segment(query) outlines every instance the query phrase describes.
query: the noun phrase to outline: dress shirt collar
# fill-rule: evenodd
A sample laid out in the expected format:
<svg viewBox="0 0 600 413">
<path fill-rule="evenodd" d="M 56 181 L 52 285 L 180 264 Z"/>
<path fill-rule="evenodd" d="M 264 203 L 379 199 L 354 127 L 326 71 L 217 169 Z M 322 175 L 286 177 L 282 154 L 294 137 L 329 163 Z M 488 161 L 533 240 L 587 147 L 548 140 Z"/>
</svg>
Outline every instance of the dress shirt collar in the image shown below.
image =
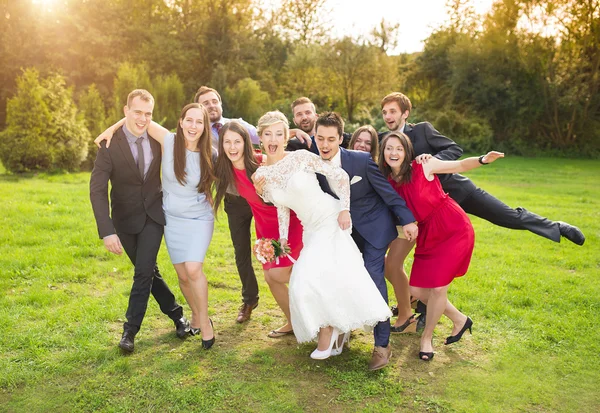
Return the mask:
<svg viewBox="0 0 600 413">
<path fill-rule="evenodd" d="M 124 124 L 122 128 L 125 135 L 129 143 L 135 143 L 138 138 L 138 137 L 137 137 L 127 129 L 126 125 Z M 139 137 L 147 138 L 148 138 L 148 134 L 147 131 L 143 131 L 145 132 Z"/>
<path fill-rule="evenodd" d="M 329 162 L 334 166 L 341 167 L 341 150 L 339 147 L 336 155 L 332 158 L 331 158 Z"/>
</svg>

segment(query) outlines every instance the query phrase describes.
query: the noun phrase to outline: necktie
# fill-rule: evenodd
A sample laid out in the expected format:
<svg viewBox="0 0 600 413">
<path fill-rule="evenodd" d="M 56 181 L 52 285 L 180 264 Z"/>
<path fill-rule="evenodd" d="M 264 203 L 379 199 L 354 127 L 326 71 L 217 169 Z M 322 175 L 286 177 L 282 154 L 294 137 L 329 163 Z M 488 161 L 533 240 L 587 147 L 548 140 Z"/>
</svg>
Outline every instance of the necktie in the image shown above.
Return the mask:
<svg viewBox="0 0 600 413">
<path fill-rule="evenodd" d="M 142 144 L 143 137 L 139 137 L 136 141 L 137 150 L 138 154 L 137 160 L 137 164 L 140 175 L 142 179 L 143 180 L 145 176 L 145 165 L 144 154 Z"/>
<path fill-rule="evenodd" d="M 221 129 L 223 125 L 220 123 L 215 123 L 214 125 L 216 132 L 217 136 L 219 135 L 220 129 Z"/>
</svg>

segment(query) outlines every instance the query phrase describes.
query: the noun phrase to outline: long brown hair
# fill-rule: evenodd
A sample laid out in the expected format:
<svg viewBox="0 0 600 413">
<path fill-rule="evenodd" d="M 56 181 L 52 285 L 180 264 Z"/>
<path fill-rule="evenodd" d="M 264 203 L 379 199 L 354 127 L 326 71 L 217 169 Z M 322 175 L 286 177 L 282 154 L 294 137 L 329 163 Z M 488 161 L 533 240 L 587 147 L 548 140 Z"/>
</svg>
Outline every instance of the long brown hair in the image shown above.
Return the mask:
<svg viewBox="0 0 600 413">
<path fill-rule="evenodd" d="M 415 157 L 415 152 L 409 137 L 401 132 L 391 132 L 381 142 L 378 162 L 379 168 L 382 173 L 386 178 L 391 175 L 393 179 L 400 178 L 398 183 L 403 184 L 410 182 L 412 178 L 412 172 L 411 163 Z M 388 141 L 393 138 L 395 138 L 399 140 L 405 152 L 405 156 L 400 168 L 400 172 L 398 175 L 394 176 L 390 167 L 385 160 L 384 151 Z"/>
<path fill-rule="evenodd" d="M 204 129 L 200 137 L 196 143 L 196 147 L 199 151 L 199 161 L 201 176 L 197 186 L 199 193 L 203 193 L 206 197 L 208 201 L 212 203 L 212 198 L 211 187 L 214 180 L 212 156 L 211 131 L 209 116 L 205 108 L 201 105 L 197 103 L 192 103 L 185 106 L 182 110 L 178 124 L 174 142 L 174 172 L 177 180 L 181 185 L 185 185 L 186 181 L 186 174 L 185 170 L 186 164 L 186 151 L 185 138 L 181 124 L 186 115 L 189 110 L 194 108 L 201 109 L 203 116 Z"/>
<path fill-rule="evenodd" d="M 219 206 L 223 199 L 229 186 L 235 184 L 234 168 L 232 163 L 227 156 L 224 149 L 224 134 L 228 131 L 234 132 L 241 136 L 244 143 L 243 157 L 246 174 L 250 180 L 253 173 L 257 170 L 259 166 L 256 160 L 251 140 L 247 128 L 237 121 L 233 120 L 223 125 L 219 133 L 218 154 L 215 169 L 215 183 L 216 193 L 213 208 L 215 215 L 217 215 Z"/>
<path fill-rule="evenodd" d="M 371 148 L 370 152 L 372 159 L 376 162 L 378 162 L 379 146 L 378 134 L 374 128 L 370 125 L 365 125 L 360 127 L 354 132 L 348 145 L 348 149 L 353 149 L 358 136 L 364 132 L 368 132 L 371 137 Z"/>
</svg>

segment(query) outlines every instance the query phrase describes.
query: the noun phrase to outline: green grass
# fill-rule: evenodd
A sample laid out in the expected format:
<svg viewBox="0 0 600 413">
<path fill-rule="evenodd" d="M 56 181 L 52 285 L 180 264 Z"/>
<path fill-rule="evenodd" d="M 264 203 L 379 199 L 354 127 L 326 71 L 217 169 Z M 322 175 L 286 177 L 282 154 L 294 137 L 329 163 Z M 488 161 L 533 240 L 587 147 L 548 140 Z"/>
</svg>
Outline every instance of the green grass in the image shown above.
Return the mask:
<svg viewBox="0 0 600 413">
<path fill-rule="evenodd" d="M 370 334 L 354 332 L 350 350 L 335 358 L 319 362 L 308 359 L 313 345 L 298 345 L 293 338 L 268 340 L 265 333 L 282 324 L 280 313 L 260 276 L 261 301 L 250 322 L 239 326 L 234 321 L 240 301 L 240 283 L 235 269 L 225 216 L 221 214 L 205 266 L 209 281 L 210 309 L 217 334 L 217 344 L 209 351 L 202 351 L 199 338 L 176 339 L 172 325 L 152 299 L 132 356 L 123 356 L 117 350 L 133 271 L 126 258 L 107 254 L 98 238 L 88 198 L 88 174 L 19 176 L 0 175 L 0 412 L 145 411 L 242 412 L 369 411 L 592 412 L 600 410 L 600 371 L 598 367 L 600 311 L 600 163 L 596 161 L 508 158 L 470 173 L 475 182 L 513 207 L 521 205 L 541 215 L 570 222 L 582 228 L 588 238 L 583 248 L 564 240 L 560 245 L 526 232 L 503 229 L 472 217 L 476 232 L 476 247 L 469 274 L 453 283 L 449 299 L 474 319 L 474 334 L 447 348 L 441 344 L 452 328 L 445 318 L 437 329 L 434 342 L 436 357 L 430 364 L 417 360 L 418 335 L 394 335 L 392 366 L 374 374 L 365 370 L 373 344 Z M 184 302 L 175 275 L 163 245 L 158 263 L 180 302 Z"/>
</svg>

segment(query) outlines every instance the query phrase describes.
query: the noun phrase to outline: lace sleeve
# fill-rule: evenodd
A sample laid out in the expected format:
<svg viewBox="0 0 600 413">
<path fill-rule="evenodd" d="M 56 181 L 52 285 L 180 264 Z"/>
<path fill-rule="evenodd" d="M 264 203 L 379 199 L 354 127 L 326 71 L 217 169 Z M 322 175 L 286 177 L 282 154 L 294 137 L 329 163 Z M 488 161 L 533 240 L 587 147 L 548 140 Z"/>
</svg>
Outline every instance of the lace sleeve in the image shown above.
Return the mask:
<svg viewBox="0 0 600 413">
<path fill-rule="evenodd" d="M 280 205 L 276 205 L 277 209 L 278 222 L 279 228 L 279 233 L 280 239 L 288 239 L 288 235 L 290 216 L 290 209 L 286 207 Z"/>
<path fill-rule="evenodd" d="M 277 209 L 277 213 L 280 238 L 287 239 L 288 235 L 290 216 L 290 209 L 275 202 L 272 195 L 272 188 L 280 187 L 286 183 L 280 179 L 277 179 L 282 175 L 272 168 L 259 167 L 255 173 L 256 178 L 265 177 L 266 179 L 266 184 L 264 187 L 263 192 L 260 196 L 264 201 L 275 205 Z"/>
<path fill-rule="evenodd" d="M 324 161 L 318 156 L 307 151 L 298 151 L 298 153 L 303 152 L 302 157 L 302 162 L 305 163 L 312 172 L 319 173 L 325 175 L 332 186 L 332 189 L 339 198 L 342 206 L 341 210 L 350 210 L 350 193 L 349 176 L 341 167 L 333 166 L 326 161 Z"/>
</svg>

